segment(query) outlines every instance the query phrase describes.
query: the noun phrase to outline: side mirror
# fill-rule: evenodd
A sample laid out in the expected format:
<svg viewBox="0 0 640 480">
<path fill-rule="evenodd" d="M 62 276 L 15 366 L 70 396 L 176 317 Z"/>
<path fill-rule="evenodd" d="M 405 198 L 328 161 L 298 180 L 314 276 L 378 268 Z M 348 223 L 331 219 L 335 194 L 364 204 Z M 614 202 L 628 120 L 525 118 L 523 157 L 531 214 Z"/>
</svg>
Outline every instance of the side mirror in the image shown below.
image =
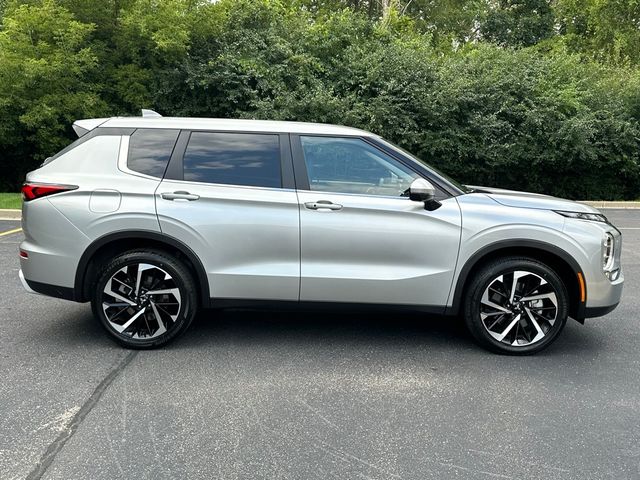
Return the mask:
<svg viewBox="0 0 640 480">
<path fill-rule="evenodd" d="M 410 200 L 424 202 L 425 210 L 432 211 L 440 207 L 441 203 L 434 199 L 435 193 L 435 189 L 431 183 L 422 178 L 416 178 L 411 184 L 409 188 L 409 196 Z"/>
</svg>

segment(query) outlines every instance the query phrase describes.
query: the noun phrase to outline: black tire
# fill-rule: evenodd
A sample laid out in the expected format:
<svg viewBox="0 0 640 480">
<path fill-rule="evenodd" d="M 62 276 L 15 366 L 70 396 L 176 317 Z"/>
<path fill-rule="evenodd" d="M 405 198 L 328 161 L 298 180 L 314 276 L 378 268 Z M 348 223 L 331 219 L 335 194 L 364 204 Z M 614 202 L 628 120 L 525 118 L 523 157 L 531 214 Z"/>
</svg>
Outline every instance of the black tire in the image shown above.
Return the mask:
<svg viewBox="0 0 640 480">
<path fill-rule="evenodd" d="M 122 346 L 132 349 L 151 349 L 165 345 L 186 331 L 196 315 L 198 306 L 197 289 L 191 273 L 183 263 L 165 252 L 143 249 L 121 253 L 101 268 L 101 273 L 93 287 L 92 304 L 92 312 L 112 339 Z M 146 277 L 141 279 L 139 291 L 145 299 L 141 300 L 132 292 L 128 295 L 125 284 L 111 277 L 118 275 L 134 284 L 132 272 L 136 274 L 141 265 L 149 265 L 142 269 Z M 113 305 L 120 300 L 120 305 L 126 305 L 123 301 L 106 293 L 107 282 L 111 282 L 109 286 L 110 291 L 122 296 L 127 302 L 136 302 L 135 306 L 120 306 L 103 308 L 103 301 Z M 116 330 L 123 318 L 132 317 L 139 314 L 130 326 L 121 332 Z M 156 291 L 168 290 L 168 286 L 173 293 L 177 290 L 178 295 L 172 294 L 151 294 Z M 144 281 L 150 285 L 148 298 L 143 285 Z M 121 284 L 123 291 L 113 290 Z M 159 289 L 154 290 L 152 285 L 160 285 Z M 113 321 L 108 320 L 107 309 Z M 119 314 L 117 309 L 122 309 L 123 314 Z M 162 318 L 158 321 L 156 313 Z"/>
<path fill-rule="evenodd" d="M 569 299 L 566 287 L 556 272 L 545 264 L 532 258 L 509 256 L 492 261 L 479 269 L 465 291 L 464 304 L 464 317 L 467 328 L 477 343 L 495 353 L 514 355 L 527 355 L 537 353 L 550 345 L 558 336 L 566 324 L 569 308 Z M 539 296 L 549 297 L 541 300 L 518 301 L 519 293 L 526 300 L 535 295 Z M 527 288 L 534 287 L 537 280 L 542 284 L 530 294 L 524 293 Z M 523 272 L 528 274 L 515 280 L 514 272 Z M 493 335 L 502 336 L 506 331 L 510 332 L 501 341 Z M 551 317 L 555 312 L 555 319 L 551 323 L 544 315 Z M 553 298 L 558 302 L 554 311 Z M 511 289 L 516 292 L 511 301 Z M 489 302 L 502 308 L 490 306 Z M 485 292 L 489 295 L 483 299 Z M 510 311 L 505 314 L 503 309 Z M 545 335 L 536 340 L 541 334 Z M 508 290 L 507 283 L 511 286 Z"/>
</svg>

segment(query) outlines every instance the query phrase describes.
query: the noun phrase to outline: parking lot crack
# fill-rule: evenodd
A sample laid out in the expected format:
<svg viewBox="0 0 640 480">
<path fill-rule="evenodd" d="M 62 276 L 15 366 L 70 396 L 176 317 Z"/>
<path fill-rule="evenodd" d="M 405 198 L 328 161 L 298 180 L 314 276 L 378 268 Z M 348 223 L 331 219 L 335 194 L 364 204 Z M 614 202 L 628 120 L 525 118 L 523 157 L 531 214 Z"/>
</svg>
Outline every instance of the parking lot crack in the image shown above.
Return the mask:
<svg viewBox="0 0 640 480">
<path fill-rule="evenodd" d="M 29 480 L 36 480 L 41 479 L 56 457 L 66 444 L 73 436 L 83 421 L 96 405 L 105 391 L 135 357 L 138 352 L 133 350 L 127 354 L 118 364 L 114 366 L 98 385 L 85 402 L 75 414 L 69 423 L 67 427 L 63 429 L 53 442 L 49 445 L 47 449 L 33 469 L 26 478 Z"/>
</svg>

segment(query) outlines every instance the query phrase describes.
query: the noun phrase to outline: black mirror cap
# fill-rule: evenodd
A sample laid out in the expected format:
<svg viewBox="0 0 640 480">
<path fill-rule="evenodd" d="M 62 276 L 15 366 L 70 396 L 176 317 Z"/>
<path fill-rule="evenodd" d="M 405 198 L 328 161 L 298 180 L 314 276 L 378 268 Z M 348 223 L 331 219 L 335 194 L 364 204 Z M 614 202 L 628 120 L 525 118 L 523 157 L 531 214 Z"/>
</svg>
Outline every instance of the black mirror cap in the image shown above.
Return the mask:
<svg viewBox="0 0 640 480">
<path fill-rule="evenodd" d="M 437 199 L 436 201 L 434 197 L 430 199 L 424 201 L 424 209 L 428 211 L 433 211 L 438 209 L 442 205 Z"/>
<path fill-rule="evenodd" d="M 428 193 L 421 191 L 413 191 L 409 190 L 409 196 L 410 200 L 415 201 L 419 201 L 424 202 L 433 199 L 433 194 Z"/>
</svg>

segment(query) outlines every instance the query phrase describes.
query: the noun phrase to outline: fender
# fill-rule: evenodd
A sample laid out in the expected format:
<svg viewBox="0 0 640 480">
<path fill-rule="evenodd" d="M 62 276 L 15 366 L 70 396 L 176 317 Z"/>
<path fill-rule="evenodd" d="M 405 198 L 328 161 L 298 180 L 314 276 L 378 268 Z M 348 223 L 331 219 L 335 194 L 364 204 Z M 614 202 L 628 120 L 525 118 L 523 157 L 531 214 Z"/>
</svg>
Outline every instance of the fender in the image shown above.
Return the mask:
<svg viewBox="0 0 640 480">
<path fill-rule="evenodd" d="M 159 232 L 147 230 L 122 230 L 113 232 L 98 238 L 87 247 L 81 257 L 76 270 L 74 286 L 74 297 L 76 301 L 88 301 L 84 298 L 83 289 L 88 266 L 90 261 L 99 249 L 108 244 L 115 241 L 128 239 L 135 240 L 154 240 L 165 244 L 176 249 L 186 256 L 195 268 L 198 283 L 200 288 L 201 304 L 203 307 L 208 308 L 210 304 L 209 282 L 203 264 L 193 250 L 181 241 L 170 236 Z"/>
<path fill-rule="evenodd" d="M 452 305 L 447 307 L 446 312 L 447 315 L 457 315 L 460 311 L 464 287 L 467 281 L 469 274 L 475 266 L 489 254 L 492 252 L 503 249 L 531 248 L 544 251 L 558 257 L 567 263 L 573 271 L 576 279 L 579 273 L 585 278 L 581 268 L 575 259 L 568 253 L 564 250 L 552 244 L 536 240 L 526 239 L 508 239 L 495 242 L 485 246 L 476 252 L 469 258 L 461 269 L 457 279 L 453 296 Z M 585 302 L 579 302 L 577 310 L 574 317 L 578 319 L 584 318 Z"/>
</svg>

